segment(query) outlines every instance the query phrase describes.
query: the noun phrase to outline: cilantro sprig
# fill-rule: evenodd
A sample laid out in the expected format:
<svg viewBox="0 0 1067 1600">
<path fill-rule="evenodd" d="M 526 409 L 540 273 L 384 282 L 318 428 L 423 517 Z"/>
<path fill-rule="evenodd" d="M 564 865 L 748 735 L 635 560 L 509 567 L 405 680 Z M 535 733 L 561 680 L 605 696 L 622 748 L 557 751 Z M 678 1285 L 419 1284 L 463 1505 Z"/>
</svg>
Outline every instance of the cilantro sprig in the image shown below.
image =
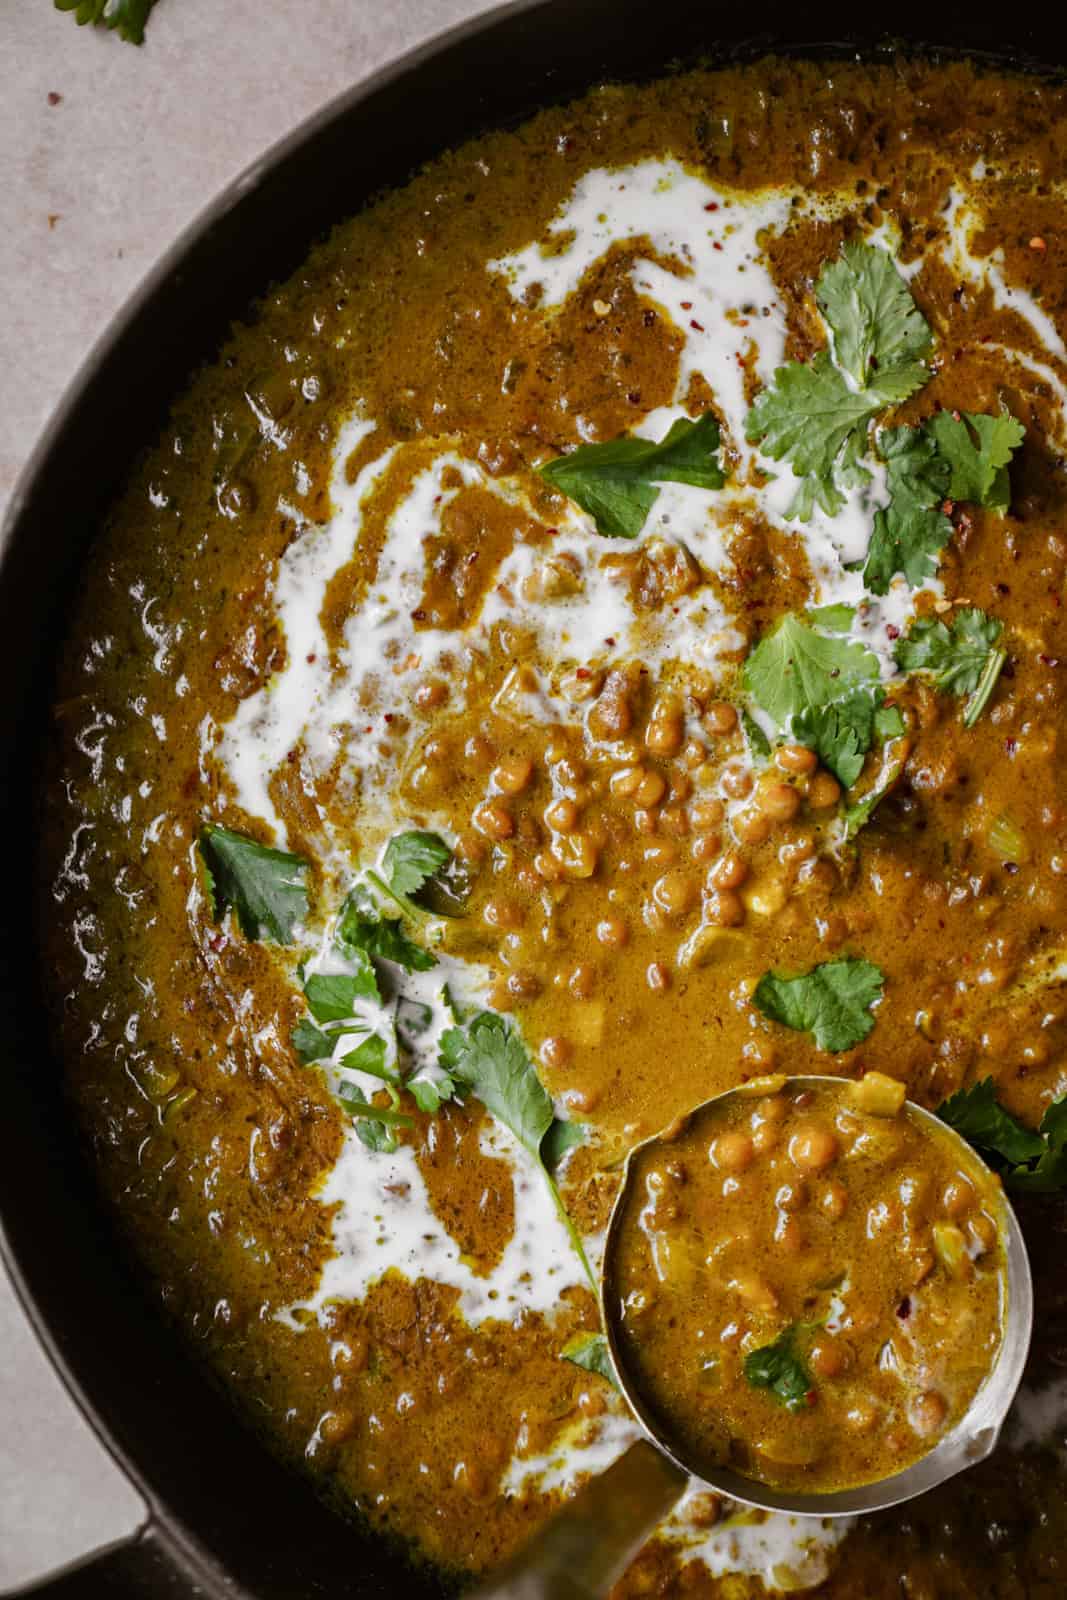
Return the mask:
<svg viewBox="0 0 1067 1600">
<path fill-rule="evenodd" d="M 308 913 L 307 878 L 310 864 L 299 856 L 264 845 L 251 838 L 213 823 L 203 826 L 197 839 L 204 884 L 214 919 L 218 920 L 230 909 L 245 938 L 291 944 L 296 927 L 305 921 Z"/>
<path fill-rule="evenodd" d="M 830 518 L 842 509 L 846 491 L 870 481 L 870 472 L 862 463 L 870 422 L 881 412 L 904 401 L 924 385 L 930 375 L 922 360 L 932 344 L 930 329 L 886 250 L 855 241 L 843 247 L 840 258 L 823 266 L 815 295 L 827 329 L 829 350 L 820 351 L 809 364 L 787 363 L 776 371 L 772 385 L 758 395 L 746 420 L 746 436 L 770 458 L 788 462 L 800 483 L 788 515 L 808 521 L 817 504 Z"/>
<path fill-rule="evenodd" d="M 773 972 L 764 973 L 753 994 L 753 1003 L 765 1016 L 794 1030 L 810 1032 L 818 1048 L 835 1054 L 853 1048 L 869 1035 L 876 1023 L 871 1009 L 882 999 L 884 979 L 881 970 L 871 962 L 856 958 L 845 958 L 816 966 L 806 973 L 791 977 Z"/>
<path fill-rule="evenodd" d="M 720 489 L 726 481 L 717 455 L 720 439 L 719 428 L 714 416 L 708 413 L 696 420 L 678 418 L 659 443 L 631 436 L 599 444 L 586 445 L 540 466 L 538 473 L 593 517 L 600 535 L 633 539 L 639 535 L 659 493 L 658 485 L 669 481 L 709 489 Z"/>
<path fill-rule="evenodd" d="M 1004 515 L 1010 504 L 1009 462 L 1025 435 L 1025 427 L 1006 409 L 995 415 L 939 411 L 924 424 L 948 469 L 948 496 L 951 500 L 978 504 Z"/>
<path fill-rule="evenodd" d="M 558 1212 L 594 1292 L 597 1283 L 588 1262 L 580 1236 L 565 1207 L 542 1150 L 554 1122 L 553 1106 L 518 1033 L 501 1014 L 482 1011 L 460 1026 L 447 1031 L 440 1040 L 440 1063 L 460 1091 L 467 1090 L 483 1103 L 490 1113 L 508 1128 L 531 1157 L 541 1167 Z"/>
<path fill-rule="evenodd" d="M 1034 1192 L 1052 1192 L 1067 1187 L 1067 1095 L 1048 1105 L 1036 1132 L 1027 1127 L 997 1102 L 995 1081 L 988 1077 L 969 1088 L 960 1090 L 936 1107 L 936 1114 L 965 1138 L 1001 1175 L 1005 1183 L 1014 1188 Z"/>
<path fill-rule="evenodd" d="M 771 1344 L 752 1351 L 745 1357 L 743 1365 L 744 1377 L 753 1388 L 767 1389 L 776 1401 L 792 1412 L 800 1412 L 809 1408 L 813 1404 L 814 1383 L 795 1346 L 796 1327 L 790 1326 Z"/>
<path fill-rule="evenodd" d="M 985 710 L 1007 658 L 1007 652 L 999 645 L 1003 624 L 977 608 L 964 608 L 956 611 L 949 626 L 937 618 L 924 617 L 915 621 L 907 634 L 898 641 L 895 651 L 896 662 L 905 672 L 928 672 L 936 689 L 965 697 L 963 716 L 964 726 L 972 727 Z"/>
<path fill-rule="evenodd" d="M 88 24 L 102 26 L 117 31 L 122 40 L 137 45 L 143 45 L 145 27 L 156 0 L 54 0 L 55 8 L 62 12 L 73 12 L 76 22 L 81 26 Z"/>
</svg>

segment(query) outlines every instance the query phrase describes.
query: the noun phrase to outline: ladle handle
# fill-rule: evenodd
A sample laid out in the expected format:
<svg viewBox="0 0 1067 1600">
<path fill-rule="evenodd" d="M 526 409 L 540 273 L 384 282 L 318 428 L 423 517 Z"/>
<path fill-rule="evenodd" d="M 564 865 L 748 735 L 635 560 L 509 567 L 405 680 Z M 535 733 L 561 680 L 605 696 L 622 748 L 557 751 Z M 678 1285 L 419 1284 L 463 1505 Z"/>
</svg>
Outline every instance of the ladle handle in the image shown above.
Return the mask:
<svg viewBox="0 0 1067 1600">
<path fill-rule="evenodd" d="M 649 1535 L 683 1495 L 690 1479 L 649 1442 L 638 1440 L 604 1472 L 592 1478 L 543 1529 L 490 1582 L 478 1590 L 473 1600 L 597 1600 L 607 1594 Z"/>
</svg>

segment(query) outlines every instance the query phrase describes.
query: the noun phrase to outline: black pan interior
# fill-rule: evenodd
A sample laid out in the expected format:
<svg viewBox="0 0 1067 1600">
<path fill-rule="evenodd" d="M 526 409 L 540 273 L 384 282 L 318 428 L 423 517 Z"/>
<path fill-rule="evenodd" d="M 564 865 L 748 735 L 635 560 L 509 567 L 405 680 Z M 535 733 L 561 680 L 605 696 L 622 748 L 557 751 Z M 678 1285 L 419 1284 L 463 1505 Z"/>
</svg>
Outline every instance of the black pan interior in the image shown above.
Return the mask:
<svg viewBox="0 0 1067 1600">
<path fill-rule="evenodd" d="M 193 367 L 217 349 L 232 316 L 299 263 L 314 238 L 438 151 L 487 127 L 515 123 L 540 105 L 575 95 L 600 78 L 641 79 L 702 58 L 712 62 L 776 51 L 817 56 L 884 53 L 900 47 L 954 55 L 968 52 L 1044 71 L 1067 61 L 1067 21 L 1059 10 L 1029 8 L 1007 43 L 1002 11 L 896 4 L 889 38 L 853 4 L 830 3 L 800 14 L 796 5 L 764 0 L 755 37 L 746 10 L 687 0 L 653 6 L 645 0 L 519 0 L 338 101 L 235 188 L 179 243 L 94 356 L 41 444 L 8 522 L 0 567 L 0 734 L 8 771 L 0 801 L 7 852 L 7 911 L 0 934 L 0 996 L 6 1021 L 5 1107 L 8 1135 L 0 1168 L 0 1209 L 10 1255 L 39 1329 L 73 1387 L 152 1505 L 158 1531 L 148 1547 L 84 1578 L 63 1579 L 55 1595 L 256 1596 L 263 1600 L 437 1593 L 430 1580 L 416 1579 L 387 1546 L 340 1521 L 255 1441 L 159 1317 L 113 1240 L 64 1107 L 59 1066 L 45 1050 L 37 958 L 26 909 L 32 902 L 35 748 L 68 598 L 94 524 L 137 452 L 153 440 L 173 395 Z"/>
</svg>

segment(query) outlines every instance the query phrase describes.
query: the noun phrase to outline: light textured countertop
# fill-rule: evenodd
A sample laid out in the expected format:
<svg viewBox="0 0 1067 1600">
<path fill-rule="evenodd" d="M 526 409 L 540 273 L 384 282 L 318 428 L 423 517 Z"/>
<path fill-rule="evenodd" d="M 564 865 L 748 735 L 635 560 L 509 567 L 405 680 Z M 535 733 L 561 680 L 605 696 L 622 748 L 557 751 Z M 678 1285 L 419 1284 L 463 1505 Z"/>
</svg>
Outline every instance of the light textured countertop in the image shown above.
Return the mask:
<svg viewBox="0 0 1067 1600">
<path fill-rule="evenodd" d="M 490 7 L 480 0 L 163 0 L 150 18 L 145 46 L 138 50 L 101 29 L 79 28 L 43 0 L 22 4 L 0 6 L 0 59 L 8 65 L 0 108 L 0 279 L 5 287 L 0 349 L 6 391 L 0 414 L 0 513 L 41 428 L 93 342 L 158 256 L 216 192 L 269 145 L 337 93 L 429 36 Z M 139 1501 L 101 1452 L 69 1401 L 10 1296 L 0 1291 L 0 1594 L 15 1591 L 92 1545 L 116 1540 L 139 1522 Z"/>
</svg>

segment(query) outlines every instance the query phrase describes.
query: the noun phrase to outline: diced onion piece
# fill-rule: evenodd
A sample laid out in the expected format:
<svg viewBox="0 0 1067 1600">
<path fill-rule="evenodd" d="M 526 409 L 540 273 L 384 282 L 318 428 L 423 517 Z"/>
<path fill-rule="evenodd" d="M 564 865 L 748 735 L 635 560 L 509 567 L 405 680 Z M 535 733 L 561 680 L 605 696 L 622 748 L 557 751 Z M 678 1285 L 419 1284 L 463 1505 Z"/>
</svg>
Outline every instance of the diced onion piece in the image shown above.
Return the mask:
<svg viewBox="0 0 1067 1600">
<path fill-rule="evenodd" d="M 905 1084 L 878 1071 L 870 1071 L 852 1085 L 851 1100 L 856 1109 L 872 1115 L 890 1117 L 895 1116 L 900 1112 L 906 1097 Z"/>
<path fill-rule="evenodd" d="M 987 841 L 991 849 L 1003 859 L 1016 864 L 1023 864 L 1030 860 L 1031 852 L 1027 838 L 1009 815 L 1002 813 L 993 820 L 987 834 Z"/>
</svg>

